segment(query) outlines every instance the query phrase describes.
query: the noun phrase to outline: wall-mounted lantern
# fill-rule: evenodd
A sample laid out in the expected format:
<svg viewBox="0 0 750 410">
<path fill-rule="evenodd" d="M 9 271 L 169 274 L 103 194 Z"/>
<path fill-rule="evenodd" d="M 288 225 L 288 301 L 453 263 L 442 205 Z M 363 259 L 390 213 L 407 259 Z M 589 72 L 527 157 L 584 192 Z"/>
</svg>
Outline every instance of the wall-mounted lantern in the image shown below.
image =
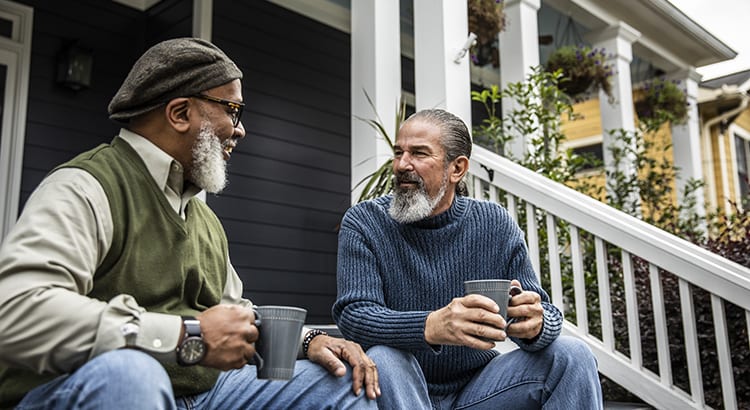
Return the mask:
<svg viewBox="0 0 750 410">
<path fill-rule="evenodd" d="M 72 43 L 64 48 L 57 57 L 57 75 L 56 79 L 57 83 L 72 90 L 77 91 L 90 87 L 91 83 L 93 60 L 93 54 L 92 50 L 82 47 L 76 43 Z"/>
</svg>

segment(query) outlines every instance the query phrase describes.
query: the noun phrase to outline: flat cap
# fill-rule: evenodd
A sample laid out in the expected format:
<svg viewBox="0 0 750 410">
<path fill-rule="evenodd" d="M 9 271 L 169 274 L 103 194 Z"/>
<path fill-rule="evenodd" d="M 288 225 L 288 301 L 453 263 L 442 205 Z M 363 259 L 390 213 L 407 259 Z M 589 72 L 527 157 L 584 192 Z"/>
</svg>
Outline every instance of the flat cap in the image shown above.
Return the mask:
<svg viewBox="0 0 750 410">
<path fill-rule="evenodd" d="M 108 106 L 109 119 L 127 123 L 132 118 L 145 113 L 166 103 L 171 99 L 193 95 L 225 84 L 242 77 L 242 73 L 233 61 L 229 59 L 223 51 L 208 41 L 196 38 L 177 38 L 161 42 L 151 47 L 136 61 L 128 75 Z"/>
</svg>

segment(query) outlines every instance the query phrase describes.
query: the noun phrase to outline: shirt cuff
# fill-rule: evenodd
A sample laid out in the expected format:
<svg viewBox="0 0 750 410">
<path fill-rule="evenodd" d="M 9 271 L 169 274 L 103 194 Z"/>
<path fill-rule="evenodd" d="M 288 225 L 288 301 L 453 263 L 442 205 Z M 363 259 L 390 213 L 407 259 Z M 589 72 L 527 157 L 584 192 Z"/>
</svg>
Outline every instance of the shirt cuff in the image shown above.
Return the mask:
<svg viewBox="0 0 750 410">
<path fill-rule="evenodd" d="M 179 340 L 182 325 L 182 319 L 180 316 L 151 312 L 145 312 L 140 314 L 140 321 L 138 333 L 135 342 L 134 347 L 148 352 L 162 362 L 176 362 L 176 350 Z"/>
</svg>

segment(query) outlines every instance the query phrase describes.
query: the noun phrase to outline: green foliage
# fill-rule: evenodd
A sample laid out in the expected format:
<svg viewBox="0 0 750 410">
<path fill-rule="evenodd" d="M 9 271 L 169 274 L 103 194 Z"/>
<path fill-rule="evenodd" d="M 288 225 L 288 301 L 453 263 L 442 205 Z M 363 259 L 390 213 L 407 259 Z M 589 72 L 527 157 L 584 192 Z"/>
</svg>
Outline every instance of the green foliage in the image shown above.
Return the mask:
<svg viewBox="0 0 750 410">
<path fill-rule="evenodd" d="M 473 129 L 473 138 L 474 142 L 487 148 L 501 155 L 505 155 L 505 145 L 513 138 L 503 130 L 503 124 L 502 120 L 498 115 L 498 107 L 501 101 L 502 96 L 497 85 L 491 85 L 490 88 L 471 92 L 471 99 L 482 103 L 487 113 L 487 118 L 483 119 L 480 124 Z"/>
<path fill-rule="evenodd" d="M 657 145 L 658 138 L 650 138 L 665 122 L 679 120 L 668 115 L 659 115 L 641 123 L 636 131 L 614 130 L 610 134 L 614 142 L 610 148 L 615 170 L 606 171 L 607 204 L 750 268 L 750 213 L 735 205 L 732 212 L 717 212 L 703 218 L 695 212 L 696 194 L 705 183 L 695 180 L 688 180 L 681 204 L 674 201 L 673 185 L 680 171 L 665 154 L 671 148 L 669 144 Z M 573 114 L 567 99 L 556 88 L 565 84 L 561 71 L 546 72 L 536 69 L 523 83 L 509 84 L 505 91 L 494 87 L 472 94 L 472 99 L 485 105 L 487 117 L 474 131 L 475 142 L 556 181 L 571 185 L 583 193 L 597 192 L 591 186 L 571 184 L 579 170 L 593 162 L 559 149 L 565 138 L 560 129 L 561 117 Z M 692 297 L 694 301 L 706 400 L 711 407 L 721 407 L 723 402 L 716 350 L 710 293 L 694 288 Z M 638 306 L 643 365 L 655 373 L 659 373 L 649 263 L 631 255 Z M 747 343 L 748 333 L 744 310 L 726 302 L 727 325 L 733 330 L 730 341 L 738 401 L 741 407 L 750 405 L 750 353 Z M 604 248 L 613 316 L 612 320 L 616 350 L 630 355 L 621 250 L 613 245 Z M 660 270 L 673 369 L 683 369 L 687 367 L 678 279 L 673 274 Z M 587 326 L 593 335 L 601 338 L 602 332 L 594 238 L 589 232 L 579 231 L 578 236 L 585 287 Z M 562 272 L 562 294 L 566 319 L 578 324 L 584 315 L 577 313 L 572 266 L 572 240 L 568 224 L 559 220 L 554 228 Z M 548 238 L 549 234 L 544 214 L 527 215 L 527 208 L 521 202 L 516 208 L 519 225 L 524 227 L 528 218 L 535 218 L 539 236 L 542 284 L 545 289 L 550 289 Z M 636 397 L 602 375 L 602 384 L 606 400 L 637 401 Z M 530 142 L 528 153 L 521 159 L 514 159 L 506 150 L 508 142 L 520 135 Z M 673 370 L 673 384 L 690 391 L 686 372 Z M 497 107 L 501 100 L 513 105 L 506 116 L 500 118 Z M 616 171 L 628 167 L 638 172 Z"/>
<path fill-rule="evenodd" d="M 682 123 L 686 121 L 688 114 L 688 106 L 689 106 L 685 92 L 678 87 L 679 83 L 675 81 L 669 81 L 662 78 L 658 78 L 647 82 L 640 89 L 642 95 L 635 103 L 635 109 L 640 121 L 645 124 L 649 131 L 655 131 L 663 124 L 668 122 L 675 123 Z"/>
<path fill-rule="evenodd" d="M 361 180 L 355 187 L 365 184 L 357 202 L 361 202 L 391 193 L 393 186 L 393 158 L 390 157 L 374 172 Z M 365 122 L 373 128 L 380 137 L 385 140 L 392 152 L 396 135 L 401 124 L 405 120 L 406 106 L 403 100 L 399 105 L 396 114 L 396 119 L 395 130 L 393 134 L 389 134 L 377 113 L 373 102 L 366 91 L 365 95 L 369 104 L 375 113 L 375 119 L 368 119 L 356 116 L 357 119 Z"/>
<path fill-rule="evenodd" d="M 593 156 L 582 156 L 562 148 L 566 138 L 562 130 L 562 122 L 564 118 L 573 119 L 574 115 L 570 99 L 557 87 L 563 76 L 560 71 L 550 72 L 536 66 L 523 82 L 508 84 L 505 90 L 500 91 L 495 85 L 481 91 L 475 91 L 471 93 L 472 100 L 482 103 L 485 109 L 486 118 L 473 129 L 474 142 L 489 149 L 557 182 L 565 183 L 574 180 L 577 173 L 587 167 L 596 167 L 600 165 Z M 507 143 L 515 138 L 521 138 L 528 142 L 528 148 L 523 159 L 516 159 L 507 148 Z M 511 106 L 507 113 L 501 117 L 498 108 L 502 100 L 508 101 Z"/>
<path fill-rule="evenodd" d="M 614 73 L 614 68 L 606 63 L 607 55 L 604 49 L 598 49 L 583 45 L 576 46 L 564 46 L 553 51 L 548 60 L 546 66 L 547 72 L 555 72 L 559 70 L 563 73 L 563 79 L 559 84 L 559 88 L 571 97 L 575 98 L 581 94 L 592 89 L 596 90 L 601 89 L 611 98 L 612 94 L 612 87 L 610 80 Z"/>
</svg>

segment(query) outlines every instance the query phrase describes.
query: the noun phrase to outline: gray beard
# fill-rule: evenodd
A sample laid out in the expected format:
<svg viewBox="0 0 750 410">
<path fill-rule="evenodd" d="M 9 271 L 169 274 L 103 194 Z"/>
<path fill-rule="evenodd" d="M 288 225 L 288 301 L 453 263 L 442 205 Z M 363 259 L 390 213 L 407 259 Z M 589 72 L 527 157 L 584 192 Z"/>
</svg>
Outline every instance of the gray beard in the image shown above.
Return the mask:
<svg viewBox="0 0 750 410">
<path fill-rule="evenodd" d="M 222 191 L 227 185 L 227 167 L 223 155 L 223 147 L 214 130 L 207 121 L 201 124 L 199 135 L 192 149 L 193 159 L 193 164 L 191 172 L 192 182 L 197 186 L 207 192 L 216 194 Z"/>
<path fill-rule="evenodd" d="M 446 193 L 447 187 L 447 173 L 444 177 L 439 191 L 434 198 L 431 199 L 424 186 L 424 182 L 420 179 L 417 189 L 403 189 L 398 187 L 397 181 L 394 181 L 394 194 L 389 209 L 389 215 L 395 220 L 400 223 L 406 224 L 411 223 L 427 218 L 432 213 Z"/>
</svg>

